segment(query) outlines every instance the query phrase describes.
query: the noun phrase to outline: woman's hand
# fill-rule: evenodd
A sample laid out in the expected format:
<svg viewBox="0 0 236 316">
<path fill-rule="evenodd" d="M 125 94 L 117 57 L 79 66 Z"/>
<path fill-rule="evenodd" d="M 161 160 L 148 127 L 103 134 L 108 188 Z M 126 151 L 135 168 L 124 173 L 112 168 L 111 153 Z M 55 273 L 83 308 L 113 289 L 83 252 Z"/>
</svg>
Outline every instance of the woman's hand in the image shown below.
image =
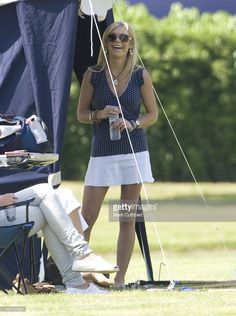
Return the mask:
<svg viewBox="0 0 236 316">
<path fill-rule="evenodd" d="M 16 202 L 16 198 L 14 194 L 15 193 L 6 193 L 8 194 L 0 195 L 0 206 L 5 206 L 13 204 Z"/>
<path fill-rule="evenodd" d="M 118 114 L 120 113 L 120 109 L 118 107 L 109 105 L 106 105 L 104 109 L 102 110 L 97 111 L 96 116 L 97 119 L 100 120 L 109 118 L 109 116 Z"/>
<path fill-rule="evenodd" d="M 118 120 L 112 124 L 112 128 L 116 129 L 120 129 L 121 132 L 126 129 L 127 126 L 128 131 L 134 130 L 133 129 L 133 127 L 130 121 L 126 120 L 127 119 L 123 120 L 122 118 Z"/>
</svg>

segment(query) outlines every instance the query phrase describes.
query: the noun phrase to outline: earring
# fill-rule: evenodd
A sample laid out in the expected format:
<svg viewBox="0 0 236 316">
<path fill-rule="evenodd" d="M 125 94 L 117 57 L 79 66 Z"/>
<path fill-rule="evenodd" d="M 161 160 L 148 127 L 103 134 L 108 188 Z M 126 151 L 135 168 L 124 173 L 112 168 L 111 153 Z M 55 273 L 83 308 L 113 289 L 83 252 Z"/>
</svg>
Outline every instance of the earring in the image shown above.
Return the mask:
<svg viewBox="0 0 236 316">
<path fill-rule="evenodd" d="M 132 57 L 133 53 L 133 49 L 131 47 L 129 50 L 129 53 Z"/>
<path fill-rule="evenodd" d="M 107 49 L 104 50 L 105 52 L 106 55 L 108 52 L 108 50 Z"/>
</svg>

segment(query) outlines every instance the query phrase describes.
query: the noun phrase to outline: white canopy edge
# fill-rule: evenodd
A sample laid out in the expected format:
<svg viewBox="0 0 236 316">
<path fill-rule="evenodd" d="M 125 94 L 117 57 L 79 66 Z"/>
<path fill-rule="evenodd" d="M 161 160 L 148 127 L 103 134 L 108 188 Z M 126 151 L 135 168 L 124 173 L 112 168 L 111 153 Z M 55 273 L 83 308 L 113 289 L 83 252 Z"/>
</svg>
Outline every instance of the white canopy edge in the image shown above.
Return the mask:
<svg viewBox="0 0 236 316">
<path fill-rule="evenodd" d="M 99 17 L 106 17 L 107 13 L 108 10 L 112 9 L 113 3 L 116 1 L 112 0 L 81 0 L 80 10 L 85 14 L 88 15 L 92 15 L 93 13 Z"/>
<path fill-rule="evenodd" d="M 2 6 L 10 3 L 20 1 L 18 0 L 0 0 L 0 6 Z"/>
</svg>

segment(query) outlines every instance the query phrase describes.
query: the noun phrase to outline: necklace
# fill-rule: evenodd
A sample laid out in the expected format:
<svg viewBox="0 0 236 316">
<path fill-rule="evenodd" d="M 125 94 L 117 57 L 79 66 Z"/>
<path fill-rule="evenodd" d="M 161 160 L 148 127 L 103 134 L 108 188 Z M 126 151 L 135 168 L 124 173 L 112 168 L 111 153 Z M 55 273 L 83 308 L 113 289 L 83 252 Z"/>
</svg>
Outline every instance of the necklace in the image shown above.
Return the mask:
<svg viewBox="0 0 236 316">
<path fill-rule="evenodd" d="M 118 86 L 119 84 L 119 82 L 116 77 L 114 80 L 113 78 L 113 82 L 115 86 Z"/>
<path fill-rule="evenodd" d="M 118 81 L 119 77 L 123 71 L 123 69 L 118 73 L 119 74 L 115 76 L 111 71 L 113 83 L 116 87 L 117 86 L 119 85 L 119 79 Z"/>
</svg>

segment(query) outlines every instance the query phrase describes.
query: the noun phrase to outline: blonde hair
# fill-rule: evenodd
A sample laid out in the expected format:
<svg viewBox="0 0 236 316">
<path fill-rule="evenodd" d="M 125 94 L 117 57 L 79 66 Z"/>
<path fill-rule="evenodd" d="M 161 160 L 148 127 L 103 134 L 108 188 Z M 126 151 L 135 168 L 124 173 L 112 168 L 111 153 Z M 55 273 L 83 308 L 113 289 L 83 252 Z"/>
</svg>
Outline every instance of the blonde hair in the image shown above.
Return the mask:
<svg viewBox="0 0 236 316">
<path fill-rule="evenodd" d="M 132 50 L 132 56 L 128 51 L 126 63 L 123 71 L 122 72 L 122 77 L 124 78 L 133 72 L 137 62 L 137 44 L 134 31 L 133 29 L 127 22 L 119 21 L 120 22 L 115 22 L 108 26 L 106 30 L 104 32 L 102 38 L 102 42 L 105 50 L 108 42 L 107 37 L 115 28 L 119 27 L 123 27 L 127 30 L 129 35 L 132 39 L 131 40 L 133 45 Z M 101 45 L 97 63 L 95 66 L 88 68 L 93 72 L 99 72 L 107 68 L 107 64 L 102 47 L 102 45 Z"/>
</svg>

